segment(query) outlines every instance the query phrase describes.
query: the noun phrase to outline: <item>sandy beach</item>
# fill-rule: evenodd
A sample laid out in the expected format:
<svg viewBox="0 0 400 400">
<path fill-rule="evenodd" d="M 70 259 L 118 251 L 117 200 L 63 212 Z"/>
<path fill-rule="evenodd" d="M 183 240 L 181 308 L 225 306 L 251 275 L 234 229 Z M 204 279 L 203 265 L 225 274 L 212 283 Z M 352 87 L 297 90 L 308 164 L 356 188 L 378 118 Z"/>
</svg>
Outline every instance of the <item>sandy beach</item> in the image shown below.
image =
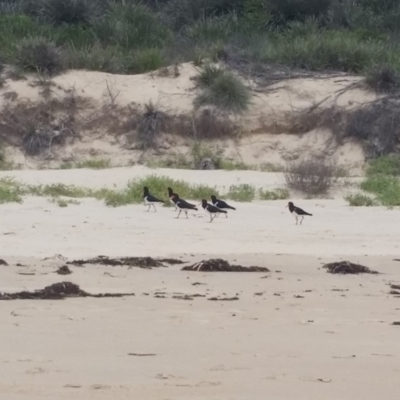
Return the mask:
<svg viewBox="0 0 400 400">
<path fill-rule="evenodd" d="M 341 196 L 333 194 L 331 199 L 292 199 L 295 203 L 313 214 L 299 227 L 285 207 L 286 201 L 257 201 L 250 203 L 233 203 L 238 209 L 210 224 L 202 211 L 190 214 L 188 219 L 175 220 L 174 209 L 159 207 L 157 213 L 147 213 L 142 205 L 111 208 L 94 199 L 83 199 L 79 205 L 61 208 L 44 198 L 28 197 L 22 203 L 1 205 L 1 257 L 9 264 L 1 266 L 0 292 L 41 289 L 55 282 L 71 281 L 90 293 L 135 293 L 134 297 L 1 301 L 0 397 L 8 400 L 21 399 L 144 399 L 298 399 L 394 399 L 398 397 L 400 365 L 399 327 L 391 324 L 400 320 L 400 301 L 390 293 L 390 284 L 399 284 L 400 252 L 400 211 L 378 207 L 357 209 L 347 206 Z M 280 186 L 281 175 L 243 171 L 204 171 L 152 170 L 136 167 L 101 171 L 82 170 L 60 171 L 24 171 L 2 172 L 2 177 L 11 176 L 23 183 L 35 184 L 56 182 L 94 187 L 121 187 L 134 177 L 155 173 L 194 183 L 207 182 L 222 191 L 231 184 L 247 181 L 259 187 Z M 70 266 L 72 275 L 62 276 L 55 274 L 57 268 L 75 259 L 99 256 L 131 256 L 174 257 L 191 264 L 204 259 L 221 257 L 237 265 L 268 267 L 270 273 L 181 272 L 182 265 L 148 269 L 96 265 Z M 344 259 L 362 264 L 381 273 L 377 275 L 331 275 L 321 266 L 325 263 Z M 214 298 L 238 298 L 231 301 L 210 301 Z"/>
</svg>

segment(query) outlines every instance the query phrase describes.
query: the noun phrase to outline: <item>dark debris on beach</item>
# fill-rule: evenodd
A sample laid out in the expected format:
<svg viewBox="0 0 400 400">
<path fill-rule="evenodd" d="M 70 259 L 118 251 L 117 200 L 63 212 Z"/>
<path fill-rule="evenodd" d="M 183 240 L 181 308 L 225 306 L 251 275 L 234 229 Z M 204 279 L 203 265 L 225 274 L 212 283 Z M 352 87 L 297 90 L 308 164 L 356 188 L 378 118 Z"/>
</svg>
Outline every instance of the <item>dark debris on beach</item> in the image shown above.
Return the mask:
<svg viewBox="0 0 400 400">
<path fill-rule="evenodd" d="M 70 282 L 60 282 L 47 286 L 43 289 L 34 291 L 24 291 L 13 293 L 0 293 L 0 300 L 36 300 L 34 299 L 43 300 L 61 300 L 66 298 L 89 297 L 97 298 L 112 297 L 134 296 L 134 293 L 108 293 L 92 294 L 82 290 L 78 285 Z"/>
<path fill-rule="evenodd" d="M 327 272 L 333 274 L 358 274 L 362 273 L 375 274 L 379 274 L 379 272 L 371 270 L 369 268 L 359 264 L 352 263 L 348 261 L 340 261 L 338 262 L 328 263 L 323 266 L 323 268 L 327 269 Z"/>
<path fill-rule="evenodd" d="M 186 266 L 182 268 L 182 271 L 195 271 L 222 272 L 269 272 L 269 269 L 264 267 L 250 266 L 252 267 L 246 267 L 239 265 L 231 265 L 228 261 L 221 259 L 211 259 L 207 260 L 204 260 L 200 262 L 194 264 L 190 266 Z"/>
<path fill-rule="evenodd" d="M 83 266 L 87 264 L 93 264 L 109 266 L 120 266 L 137 267 L 147 269 L 162 267 L 167 267 L 166 263 L 171 265 L 185 263 L 181 260 L 169 258 L 161 259 L 155 259 L 151 257 L 131 257 L 109 258 L 109 257 L 100 255 L 100 256 L 91 259 L 81 260 L 75 260 L 67 262 L 67 264 L 78 266 Z"/>
</svg>

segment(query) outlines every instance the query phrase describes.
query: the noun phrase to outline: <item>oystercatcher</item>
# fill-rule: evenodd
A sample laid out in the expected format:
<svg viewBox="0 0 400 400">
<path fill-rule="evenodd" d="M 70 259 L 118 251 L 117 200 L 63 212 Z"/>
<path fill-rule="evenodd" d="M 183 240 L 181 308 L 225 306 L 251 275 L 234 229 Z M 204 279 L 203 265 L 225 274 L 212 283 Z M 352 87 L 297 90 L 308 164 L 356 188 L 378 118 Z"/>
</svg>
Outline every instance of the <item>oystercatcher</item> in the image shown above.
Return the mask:
<svg viewBox="0 0 400 400">
<path fill-rule="evenodd" d="M 179 218 L 180 215 L 182 211 L 184 211 L 186 215 L 186 218 L 188 218 L 188 212 L 189 210 L 193 210 L 197 211 L 198 210 L 196 206 L 187 202 L 186 200 L 180 199 L 179 195 L 175 194 L 174 195 L 172 198 L 172 199 L 176 206 L 179 210 L 178 216 L 175 218 Z"/>
<path fill-rule="evenodd" d="M 148 207 L 147 212 L 150 210 L 151 206 L 153 206 L 155 212 L 157 211 L 155 207 L 154 203 L 164 203 L 164 201 L 158 199 L 150 194 L 149 191 L 148 187 L 144 187 L 143 190 L 143 194 L 144 204 L 149 206 Z"/>
<path fill-rule="evenodd" d="M 308 213 L 302 209 L 294 205 L 293 202 L 289 202 L 287 206 L 285 206 L 289 208 L 290 213 L 294 215 L 296 220 L 296 226 L 298 223 L 298 218 L 301 217 L 300 224 L 301 225 L 303 220 L 305 216 L 312 216 L 312 214 Z"/>
<path fill-rule="evenodd" d="M 215 206 L 208 203 L 207 200 L 203 199 L 201 204 L 204 210 L 208 212 L 210 216 L 210 224 L 216 216 L 220 213 L 224 213 L 227 214 L 227 212 Z"/>
<path fill-rule="evenodd" d="M 167 188 L 168 192 L 168 196 L 170 200 L 170 202 L 174 205 L 175 209 L 174 211 L 177 211 L 178 209 L 173 199 L 174 196 L 178 196 L 179 198 L 179 195 L 173 192 L 172 188 L 169 187 Z"/>
<path fill-rule="evenodd" d="M 222 210 L 223 209 L 230 209 L 235 210 L 237 209 L 229 205 L 224 201 L 219 199 L 217 199 L 215 195 L 211 195 L 212 204 L 216 207 Z M 226 214 L 226 218 L 228 217 L 228 213 L 224 213 Z"/>
</svg>

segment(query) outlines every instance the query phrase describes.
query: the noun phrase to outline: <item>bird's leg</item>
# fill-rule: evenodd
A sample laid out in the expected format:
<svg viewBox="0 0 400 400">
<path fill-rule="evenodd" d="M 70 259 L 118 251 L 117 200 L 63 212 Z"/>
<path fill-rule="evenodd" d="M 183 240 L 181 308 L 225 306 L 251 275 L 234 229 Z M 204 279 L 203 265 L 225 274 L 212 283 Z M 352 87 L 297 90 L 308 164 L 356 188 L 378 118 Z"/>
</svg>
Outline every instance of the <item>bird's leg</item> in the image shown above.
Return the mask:
<svg viewBox="0 0 400 400">
<path fill-rule="evenodd" d="M 302 225 L 302 224 L 304 217 L 303 215 L 302 218 L 300 222 L 300 225 Z"/>
<path fill-rule="evenodd" d="M 226 218 L 228 218 L 228 212 L 224 215 L 226 215 Z"/>
<path fill-rule="evenodd" d="M 156 208 L 154 204 L 152 204 L 153 207 L 155 212 L 157 212 Z"/>
<path fill-rule="evenodd" d="M 176 218 L 178 219 L 180 215 L 182 210 L 179 210 L 179 212 Z"/>
<path fill-rule="evenodd" d="M 295 217 L 296 221 L 296 225 L 298 225 L 298 217 L 297 216 Z"/>
<path fill-rule="evenodd" d="M 186 219 L 188 219 L 188 213 L 185 209 Z"/>
<path fill-rule="evenodd" d="M 215 217 L 216 216 L 213 217 L 210 213 L 210 223 L 212 223 L 212 222 Z"/>
<path fill-rule="evenodd" d="M 150 212 L 149 211 L 151 207 L 151 204 L 148 204 L 148 208 L 146 212 Z"/>
</svg>

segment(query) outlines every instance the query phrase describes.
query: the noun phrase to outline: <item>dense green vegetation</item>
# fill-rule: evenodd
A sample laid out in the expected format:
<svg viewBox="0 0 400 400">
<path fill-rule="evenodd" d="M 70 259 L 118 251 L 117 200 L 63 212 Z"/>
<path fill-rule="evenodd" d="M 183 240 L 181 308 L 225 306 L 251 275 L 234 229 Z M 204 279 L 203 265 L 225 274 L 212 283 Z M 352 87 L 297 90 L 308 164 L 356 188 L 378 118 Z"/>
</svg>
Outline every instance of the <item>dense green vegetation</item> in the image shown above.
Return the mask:
<svg viewBox="0 0 400 400">
<path fill-rule="evenodd" d="M 400 206 L 400 157 L 397 153 L 396 155 L 386 156 L 380 157 L 370 162 L 370 164 L 367 170 L 367 178 L 361 183 L 361 189 L 375 196 L 375 199 L 360 194 L 352 196 L 349 196 L 345 199 L 353 206 L 365 206 L 382 205 L 390 207 Z"/>
<path fill-rule="evenodd" d="M 371 86 L 386 91 L 397 87 L 397 74 L 400 70 L 400 48 L 396 39 L 400 29 L 400 2 L 396 0 L 0 0 L 0 61 L 17 65 L 23 69 L 54 73 L 70 68 L 82 68 L 119 73 L 140 73 L 181 61 L 224 60 L 233 64 L 237 60 L 252 64 L 253 70 L 264 64 L 274 64 L 309 70 L 334 70 L 365 73 Z M 217 79 L 200 100 L 207 103 L 215 101 L 214 93 L 224 91 L 229 82 L 229 76 Z"/>
</svg>

